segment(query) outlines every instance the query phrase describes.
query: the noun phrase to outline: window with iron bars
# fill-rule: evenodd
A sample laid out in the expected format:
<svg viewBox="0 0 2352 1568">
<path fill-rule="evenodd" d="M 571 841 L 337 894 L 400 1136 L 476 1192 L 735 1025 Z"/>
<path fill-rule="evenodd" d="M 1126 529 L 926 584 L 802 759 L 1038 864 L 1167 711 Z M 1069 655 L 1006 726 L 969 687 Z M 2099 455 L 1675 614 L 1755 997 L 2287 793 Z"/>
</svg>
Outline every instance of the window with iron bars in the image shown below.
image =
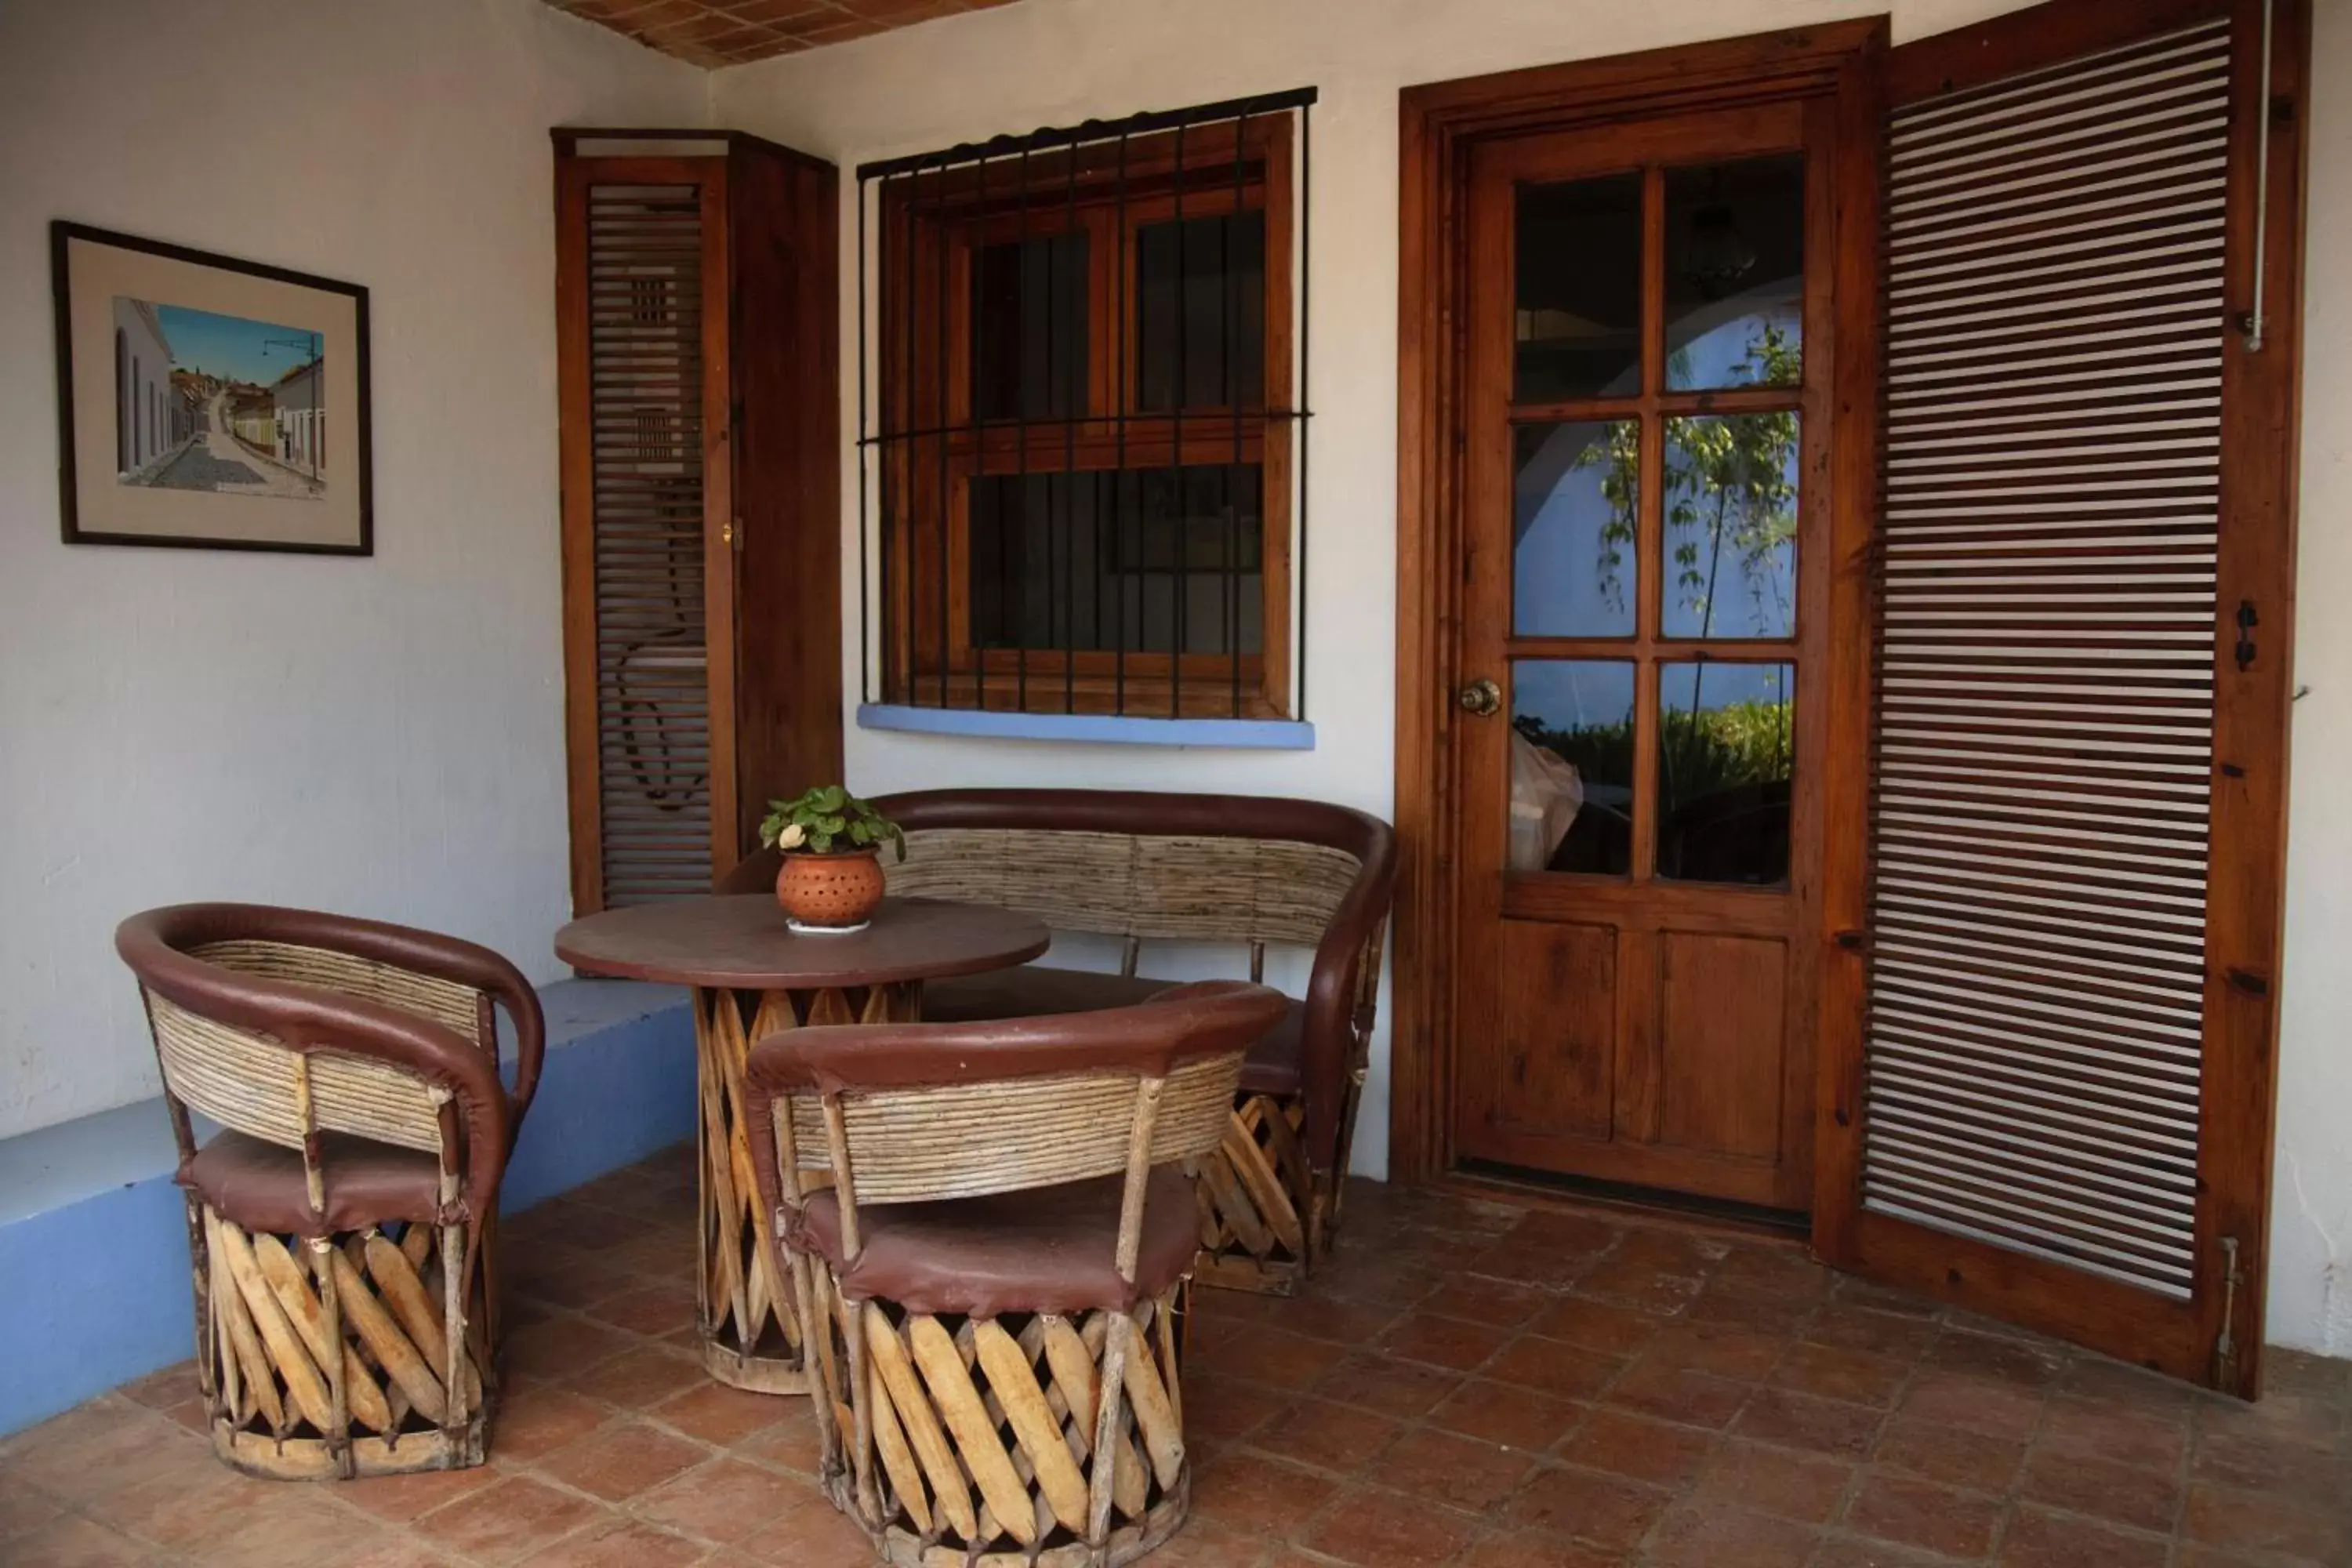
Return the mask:
<svg viewBox="0 0 2352 1568">
<path fill-rule="evenodd" d="M 1170 718 L 1293 719 L 1304 717 L 1307 117 L 1312 89 L 992 141 L 859 169 L 861 600 L 866 611 L 865 697 L 908 706 Z"/>
</svg>

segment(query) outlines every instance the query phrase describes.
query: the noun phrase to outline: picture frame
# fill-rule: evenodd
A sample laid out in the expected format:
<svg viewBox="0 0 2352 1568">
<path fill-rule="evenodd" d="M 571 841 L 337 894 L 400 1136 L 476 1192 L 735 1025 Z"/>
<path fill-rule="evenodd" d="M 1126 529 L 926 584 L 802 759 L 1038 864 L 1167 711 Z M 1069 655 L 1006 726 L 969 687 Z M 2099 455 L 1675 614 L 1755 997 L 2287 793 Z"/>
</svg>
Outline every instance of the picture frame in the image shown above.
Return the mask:
<svg viewBox="0 0 2352 1568">
<path fill-rule="evenodd" d="M 371 556 L 373 552 L 368 290 L 364 286 L 59 219 L 49 226 L 56 331 L 61 530 L 64 542 Z"/>
</svg>

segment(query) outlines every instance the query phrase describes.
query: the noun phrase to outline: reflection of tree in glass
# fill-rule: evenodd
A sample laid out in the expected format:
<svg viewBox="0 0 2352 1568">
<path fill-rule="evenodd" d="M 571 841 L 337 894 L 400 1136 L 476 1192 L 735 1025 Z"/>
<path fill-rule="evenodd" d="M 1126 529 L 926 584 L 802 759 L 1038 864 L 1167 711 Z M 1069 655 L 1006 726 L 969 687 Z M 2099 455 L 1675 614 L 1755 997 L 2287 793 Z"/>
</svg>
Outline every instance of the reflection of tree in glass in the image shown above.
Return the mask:
<svg viewBox="0 0 2352 1568">
<path fill-rule="evenodd" d="M 1742 700 L 1701 712 L 1667 711 L 1662 718 L 1662 747 L 1675 762 L 1672 786 L 1685 802 L 1726 788 L 1776 782 L 1789 777 L 1793 708 L 1784 696 L 1780 700 Z M 1633 775 L 1633 726 L 1631 721 L 1553 729 L 1540 714 L 1519 714 L 1513 724 L 1523 738 L 1570 761 L 1587 782 L 1629 784 Z"/>
<path fill-rule="evenodd" d="M 1795 532 L 1796 484 L 1788 471 L 1798 443 L 1798 416 L 1780 413 L 1677 419 L 1677 438 L 1665 476 L 1667 540 L 1683 603 L 1699 620 L 1698 637 L 1715 636 L 1716 590 L 1725 542 L 1738 553 L 1753 603 L 1754 635 L 1782 635 L 1790 626 L 1792 591 L 1784 548 Z M 1634 540 L 1638 508 L 1639 433 L 1635 421 L 1607 426 L 1606 437 L 1589 444 L 1572 465 L 1579 469 L 1604 465 L 1601 490 L 1609 510 L 1597 539 L 1596 573 L 1603 598 L 1613 609 L 1623 610 L 1622 551 Z M 1768 322 L 1735 368 L 1759 384 L 1794 384 L 1801 375 L 1801 348 L 1780 327 Z"/>
</svg>

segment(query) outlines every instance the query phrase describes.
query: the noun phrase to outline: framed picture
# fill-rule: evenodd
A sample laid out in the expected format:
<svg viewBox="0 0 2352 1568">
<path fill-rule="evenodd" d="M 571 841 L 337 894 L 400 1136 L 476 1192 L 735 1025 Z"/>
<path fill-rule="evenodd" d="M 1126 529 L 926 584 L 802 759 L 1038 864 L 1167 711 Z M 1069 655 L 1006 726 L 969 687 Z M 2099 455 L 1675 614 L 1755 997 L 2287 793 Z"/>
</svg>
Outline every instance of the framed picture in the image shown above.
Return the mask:
<svg viewBox="0 0 2352 1568">
<path fill-rule="evenodd" d="M 363 287 L 58 220 L 50 226 L 58 357 L 62 526 L 66 542 L 264 550 L 365 555 L 373 553 L 370 451 L 368 290 Z"/>
</svg>

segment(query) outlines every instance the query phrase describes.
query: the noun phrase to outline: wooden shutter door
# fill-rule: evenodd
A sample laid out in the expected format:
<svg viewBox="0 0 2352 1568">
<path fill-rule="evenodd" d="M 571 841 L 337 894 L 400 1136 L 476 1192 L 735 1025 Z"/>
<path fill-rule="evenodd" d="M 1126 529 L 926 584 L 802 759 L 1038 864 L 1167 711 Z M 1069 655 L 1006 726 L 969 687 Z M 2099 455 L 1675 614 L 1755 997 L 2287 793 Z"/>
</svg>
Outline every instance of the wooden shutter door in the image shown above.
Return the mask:
<svg viewBox="0 0 2352 1568">
<path fill-rule="evenodd" d="M 2291 601 L 2303 10 L 2290 0 L 2132 5 L 2064 0 L 1891 51 L 1884 205 L 1882 468 L 1865 930 L 1849 942 L 1861 1004 L 1850 1039 L 1832 1041 L 1816 1245 L 1829 1260 L 2204 1383 L 2251 1393 L 2258 1374 L 2268 1196 Z M 2251 346 L 2259 217 L 2265 217 L 2263 341 Z M 2275 118 L 2261 145 L 2265 45 Z"/>
<path fill-rule="evenodd" d="M 574 912 L 709 891 L 714 873 L 735 856 L 730 515 L 727 440 L 725 160 L 565 158 L 559 163 L 559 313 L 562 422 L 566 656 Z"/>
</svg>

